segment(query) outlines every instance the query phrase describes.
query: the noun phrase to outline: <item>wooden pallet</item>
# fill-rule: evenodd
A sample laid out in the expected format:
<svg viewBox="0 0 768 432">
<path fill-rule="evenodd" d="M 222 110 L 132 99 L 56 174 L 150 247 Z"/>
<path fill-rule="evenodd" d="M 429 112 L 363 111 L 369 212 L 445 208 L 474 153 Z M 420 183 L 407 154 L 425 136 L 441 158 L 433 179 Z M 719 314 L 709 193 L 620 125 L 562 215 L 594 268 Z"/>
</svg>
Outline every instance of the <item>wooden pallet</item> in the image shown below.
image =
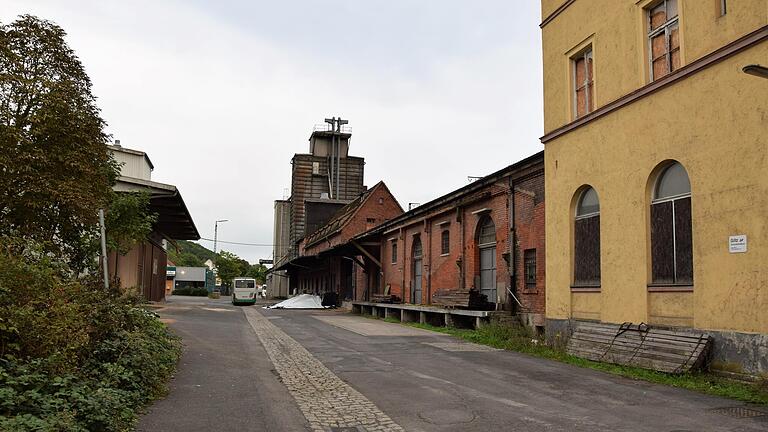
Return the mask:
<svg viewBox="0 0 768 432">
<path fill-rule="evenodd" d="M 711 338 L 708 334 L 679 330 L 659 329 L 644 324 L 634 325 L 630 323 L 620 325 L 579 322 L 567 344 L 567 353 L 591 360 L 640 367 L 670 373 L 682 373 L 703 367 L 711 344 Z"/>
<path fill-rule="evenodd" d="M 484 309 L 488 306 L 487 297 L 481 294 L 476 290 L 472 289 L 467 291 L 457 290 L 437 290 L 432 296 L 432 304 L 450 308 L 458 307 L 474 309 Z"/>
<path fill-rule="evenodd" d="M 394 303 L 399 302 L 399 297 L 395 296 L 396 295 L 380 294 L 372 294 L 370 298 L 370 301 L 376 303 Z"/>
</svg>

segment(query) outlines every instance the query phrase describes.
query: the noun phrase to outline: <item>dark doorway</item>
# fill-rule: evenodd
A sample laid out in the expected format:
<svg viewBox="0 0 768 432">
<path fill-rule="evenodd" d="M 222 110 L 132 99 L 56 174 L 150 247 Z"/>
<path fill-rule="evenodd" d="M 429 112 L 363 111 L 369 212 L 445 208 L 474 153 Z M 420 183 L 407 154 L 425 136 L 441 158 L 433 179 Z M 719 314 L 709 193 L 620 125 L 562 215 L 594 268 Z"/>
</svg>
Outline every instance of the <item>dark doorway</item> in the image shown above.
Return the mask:
<svg viewBox="0 0 768 432">
<path fill-rule="evenodd" d="M 412 254 L 413 259 L 412 284 L 412 293 L 413 298 L 412 300 L 414 304 L 422 304 L 422 283 L 423 267 L 422 256 L 423 254 L 422 245 L 419 237 L 418 236 L 413 239 Z"/>
<path fill-rule="evenodd" d="M 487 296 L 487 302 L 496 303 L 497 299 L 496 284 L 497 274 L 496 251 L 496 236 L 495 225 L 490 217 L 485 216 L 478 225 L 478 233 L 477 237 L 479 252 L 479 289 L 481 294 Z"/>
</svg>

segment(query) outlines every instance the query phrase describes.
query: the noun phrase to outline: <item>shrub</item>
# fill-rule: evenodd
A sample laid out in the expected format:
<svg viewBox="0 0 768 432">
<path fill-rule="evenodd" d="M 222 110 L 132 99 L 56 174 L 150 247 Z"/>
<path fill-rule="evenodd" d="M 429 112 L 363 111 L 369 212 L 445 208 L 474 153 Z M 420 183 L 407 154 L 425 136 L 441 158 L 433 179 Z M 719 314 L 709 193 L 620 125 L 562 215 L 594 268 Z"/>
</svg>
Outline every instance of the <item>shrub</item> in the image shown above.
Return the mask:
<svg viewBox="0 0 768 432">
<path fill-rule="evenodd" d="M 198 287 L 179 287 L 181 288 L 176 288 L 172 291 L 172 295 L 189 296 L 201 296 L 203 297 L 208 296 L 209 292 L 206 288 Z"/>
<path fill-rule="evenodd" d="M 0 431 L 122 431 L 132 428 L 138 409 L 164 393 L 166 383 L 174 371 L 181 352 L 180 343 L 157 318 L 155 314 L 142 308 L 137 298 L 125 297 L 105 292 L 96 279 L 77 279 L 61 274 L 54 263 L 30 257 L 19 258 L 0 249 L 0 348 Z"/>
</svg>

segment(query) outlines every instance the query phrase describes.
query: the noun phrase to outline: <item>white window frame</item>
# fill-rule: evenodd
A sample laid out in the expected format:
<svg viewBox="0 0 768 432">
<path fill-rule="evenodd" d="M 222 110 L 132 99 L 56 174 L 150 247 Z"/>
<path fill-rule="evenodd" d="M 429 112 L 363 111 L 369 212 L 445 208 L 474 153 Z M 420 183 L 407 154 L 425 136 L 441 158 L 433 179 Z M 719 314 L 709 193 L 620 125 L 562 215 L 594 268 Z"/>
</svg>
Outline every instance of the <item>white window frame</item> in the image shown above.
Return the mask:
<svg viewBox="0 0 768 432">
<path fill-rule="evenodd" d="M 571 58 L 573 89 L 572 94 L 574 119 L 578 119 L 583 117 L 594 111 L 589 109 L 590 97 L 588 85 L 591 77 L 592 89 L 594 91 L 594 77 L 588 75 L 588 62 L 590 59 L 594 62 L 594 57 L 592 45 L 590 44 L 585 47 L 580 53 Z M 578 111 L 578 105 L 577 92 L 581 87 L 585 88 L 585 107 L 586 111 L 583 115 L 579 116 Z M 585 81 L 582 83 L 578 83 L 577 80 L 576 61 L 583 58 L 585 62 Z M 593 76 L 594 74 L 594 64 L 593 65 Z"/>
<path fill-rule="evenodd" d="M 672 202 L 672 227 L 673 261 L 674 283 L 677 283 L 677 233 L 675 209 L 675 201 L 687 198 L 691 198 L 692 194 L 690 192 L 659 198 L 656 197 L 660 182 L 669 169 L 673 164 L 671 164 L 663 169 L 659 174 L 655 180 L 652 195 L 651 206 L 662 203 L 668 202 Z M 688 175 L 687 170 L 686 171 L 686 175 Z"/>
<path fill-rule="evenodd" d="M 673 72 L 672 67 L 670 44 L 670 28 L 677 25 L 679 30 L 679 13 L 680 3 L 678 0 L 678 13 L 673 19 L 669 19 L 657 29 L 652 30 L 652 16 L 651 14 L 652 10 L 662 4 L 664 4 L 666 14 L 668 0 L 663 0 L 646 8 L 647 36 L 648 49 L 649 77 L 651 82 L 664 77 L 654 78 L 653 63 L 653 49 L 652 42 L 653 38 L 664 32 L 664 38 L 666 50 L 666 62 L 668 69 L 666 76 Z M 682 50 L 679 46 L 677 50 Z"/>
</svg>

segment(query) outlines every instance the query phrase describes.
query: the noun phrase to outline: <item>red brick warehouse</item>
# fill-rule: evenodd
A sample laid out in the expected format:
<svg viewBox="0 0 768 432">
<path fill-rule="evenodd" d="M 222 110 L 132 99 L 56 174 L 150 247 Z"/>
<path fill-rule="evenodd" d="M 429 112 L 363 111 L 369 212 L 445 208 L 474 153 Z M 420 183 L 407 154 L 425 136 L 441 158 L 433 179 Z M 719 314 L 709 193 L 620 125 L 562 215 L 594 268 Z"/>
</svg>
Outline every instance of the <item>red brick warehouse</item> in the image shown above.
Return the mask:
<svg viewBox="0 0 768 432">
<path fill-rule="evenodd" d="M 356 286 L 367 283 L 364 278 L 369 275 L 375 277 L 378 273 L 375 263 L 371 259 L 378 253 L 377 249 L 365 250 L 371 246 L 351 241 L 353 237 L 403 213 L 402 209 L 383 182 L 379 182 L 354 200 L 336 211 L 325 223 L 314 229 L 298 243 L 298 257 L 282 265 L 290 274 L 292 288 L 297 292 L 321 295 L 328 293 L 335 293 L 340 301 L 355 300 Z"/>
<path fill-rule="evenodd" d="M 403 214 L 357 237 L 359 243 L 380 245 L 380 280 L 371 280 L 366 284 L 358 284 L 355 299 L 366 300 L 386 294 L 395 296 L 405 303 L 435 305 L 438 294 L 452 291 L 461 292 L 475 290 L 486 297 L 492 309 L 516 310 L 529 325 L 542 325 L 545 299 L 544 272 L 544 188 L 543 152 L 532 156 Z"/>
</svg>

